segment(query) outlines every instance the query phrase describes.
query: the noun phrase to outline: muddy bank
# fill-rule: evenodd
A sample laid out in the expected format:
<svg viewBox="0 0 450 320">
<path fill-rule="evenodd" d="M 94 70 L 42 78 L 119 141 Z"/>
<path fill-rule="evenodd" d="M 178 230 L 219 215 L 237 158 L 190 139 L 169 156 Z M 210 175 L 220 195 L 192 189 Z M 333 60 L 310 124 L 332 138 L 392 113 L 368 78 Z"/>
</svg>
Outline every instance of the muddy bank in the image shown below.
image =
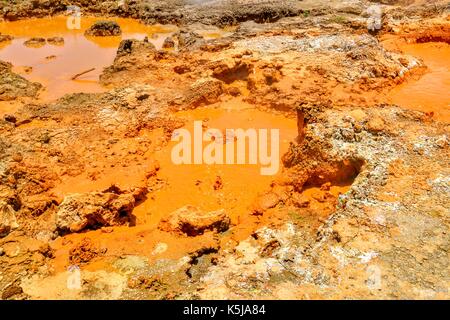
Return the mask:
<svg viewBox="0 0 450 320">
<path fill-rule="evenodd" d="M 256 20 L 260 22 L 274 21 L 287 16 L 294 16 L 303 12 L 297 5 L 297 1 L 284 1 L 280 3 L 275 1 L 260 3 L 258 1 L 250 2 L 222 1 L 215 2 L 165 1 L 126 1 L 122 4 L 116 2 L 92 1 L 74 1 L 70 2 L 58 0 L 50 1 L 22 1 L 16 4 L 1 3 L 4 19 L 13 20 L 34 17 L 41 17 L 65 12 L 67 5 L 77 5 L 86 13 L 104 16 L 113 16 L 130 17 L 143 20 L 147 23 L 180 24 L 188 24 L 198 22 L 206 24 L 219 25 L 223 26 L 249 20 Z"/>
<path fill-rule="evenodd" d="M 33 83 L 28 81 L 22 77 L 11 71 L 12 65 L 9 63 L 0 60 L 0 101 L 7 101 L 16 99 L 19 97 L 36 97 L 40 89 L 42 89 L 42 85 L 38 83 Z"/>
</svg>

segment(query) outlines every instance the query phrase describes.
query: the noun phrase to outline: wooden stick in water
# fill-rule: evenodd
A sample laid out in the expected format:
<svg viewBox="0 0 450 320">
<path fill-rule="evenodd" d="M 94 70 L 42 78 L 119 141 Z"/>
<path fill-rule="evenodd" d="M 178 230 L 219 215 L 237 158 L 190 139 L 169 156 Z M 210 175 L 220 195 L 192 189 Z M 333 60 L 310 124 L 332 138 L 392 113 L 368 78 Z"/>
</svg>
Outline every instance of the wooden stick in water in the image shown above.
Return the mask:
<svg viewBox="0 0 450 320">
<path fill-rule="evenodd" d="M 75 80 L 79 77 L 87 73 L 91 72 L 95 70 L 95 68 L 90 68 L 92 69 L 87 70 L 75 75 L 71 78 L 71 80 Z"/>
</svg>

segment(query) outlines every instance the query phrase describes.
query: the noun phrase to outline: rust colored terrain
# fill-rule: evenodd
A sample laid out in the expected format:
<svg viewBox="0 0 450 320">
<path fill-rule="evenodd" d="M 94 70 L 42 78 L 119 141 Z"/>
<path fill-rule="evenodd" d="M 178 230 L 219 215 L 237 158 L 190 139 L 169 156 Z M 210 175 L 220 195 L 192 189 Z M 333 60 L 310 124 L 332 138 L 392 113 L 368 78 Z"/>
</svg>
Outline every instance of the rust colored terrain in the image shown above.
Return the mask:
<svg viewBox="0 0 450 320">
<path fill-rule="evenodd" d="M 450 19 L 448 1 L 256 1 L 125 1 L 121 4 L 99 1 L 71 1 L 82 9 L 80 29 L 68 29 L 65 0 L 0 2 L 0 235 L 0 299 L 449 299 L 449 238 Z M 280 169 L 275 176 L 260 175 L 260 166 L 248 164 L 230 165 L 175 165 L 171 157 L 174 130 L 184 128 L 193 134 L 195 120 L 204 128 L 280 129 Z M 382 11 L 380 28 L 367 30 L 374 4 Z"/>
</svg>

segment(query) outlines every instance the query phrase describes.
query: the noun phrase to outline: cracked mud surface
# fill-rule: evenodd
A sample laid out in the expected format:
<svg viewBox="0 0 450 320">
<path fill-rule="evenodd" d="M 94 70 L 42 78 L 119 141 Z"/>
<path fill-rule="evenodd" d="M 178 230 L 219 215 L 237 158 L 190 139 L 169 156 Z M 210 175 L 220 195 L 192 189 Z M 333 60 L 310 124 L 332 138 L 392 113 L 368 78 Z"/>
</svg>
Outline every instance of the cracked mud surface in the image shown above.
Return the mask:
<svg viewBox="0 0 450 320">
<path fill-rule="evenodd" d="M 444 1 L 211 1 L 125 1 L 124 6 L 102 1 L 72 1 L 83 9 L 81 30 L 65 30 L 65 0 L 0 2 L 3 19 L 0 28 L 0 299 L 449 299 L 449 102 L 449 4 Z M 171 162 L 172 136 L 175 129 L 193 130 L 194 121 L 202 121 L 203 128 L 280 128 L 280 171 L 274 176 L 262 176 L 255 165 L 176 165 Z M 84 32 L 98 20 L 114 20 L 121 27 L 120 37 L 84 37 Z M 375 34 L 367 32 L 367 7 L 383 2 L 383 28 Z M 82 287 L 72 289 L 67 283 L 79 270 Z M 70 77 L 91 68 L 96 68 L 72 81 Z M 83 54 L 93 59 L 77 59 Z"/>
</svg>

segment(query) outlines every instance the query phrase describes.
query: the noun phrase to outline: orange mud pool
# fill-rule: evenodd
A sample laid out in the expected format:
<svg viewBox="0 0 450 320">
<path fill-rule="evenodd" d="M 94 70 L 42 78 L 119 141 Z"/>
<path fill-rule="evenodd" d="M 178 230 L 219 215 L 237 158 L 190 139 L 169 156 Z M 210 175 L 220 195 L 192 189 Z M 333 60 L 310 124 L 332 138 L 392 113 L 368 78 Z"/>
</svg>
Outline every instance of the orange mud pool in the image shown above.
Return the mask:
<svg viewBox="0 0 450 320">
<path fill-rule="evenodd" d="M 115 57 L 118 46 L 123 39 L 143 39 L 147 36 L 150 42 L 160 49 L 166 37 L 170 36 L 177 28 L 173 26 L 145 25 L 133 19 L 116 18 L 81 17 L 81 29 L 71 31 L 67 26 L 67 17 L 60 16 L 51 18 L 32 19 L 10 22 L 0 22 L 0 33 L 11 35 L 15 39 L 0 46 L 0 60 L 12 63 L 15 71 L 27 79 L 43 84 L 46 89 L 40 97 L 44 100 L 52 100 L 69 93 L 84 92 L 101 92 L 106 90 L 99 83 L 99 77 L 104 67 L 111 65 Z M 98 20 L 114 20 L 122 27 L 122 35 L 109 37 L 86 37 L 83 32 Z M 28 47 L 24 45 L 25 41 L 34 37 L 48 38 L 55 37 L 64 37 L 64 45 L 52 45 L 47 43 L 40 47 Z M 84 75 L 75 80 L 70 80 L 74 75 L 95 67 L 95 70 Z"/>
<path fill-rule="evenodd" d="M 408 43 L 397 38 L 385 40 L 384 44 L 387 49 L 400 51 L 406 54 L 413 56 L 422 60 L 426 68 L 424 74 L 413 76 L 402 84 L 394 88 L 389 94 L 389 102 L 409 109 L 421 111 L 434 114 L 435 119 L 446 122 L 450 122 L 450 44 L 442 42 L 418 43 Z"/>
</svg>

